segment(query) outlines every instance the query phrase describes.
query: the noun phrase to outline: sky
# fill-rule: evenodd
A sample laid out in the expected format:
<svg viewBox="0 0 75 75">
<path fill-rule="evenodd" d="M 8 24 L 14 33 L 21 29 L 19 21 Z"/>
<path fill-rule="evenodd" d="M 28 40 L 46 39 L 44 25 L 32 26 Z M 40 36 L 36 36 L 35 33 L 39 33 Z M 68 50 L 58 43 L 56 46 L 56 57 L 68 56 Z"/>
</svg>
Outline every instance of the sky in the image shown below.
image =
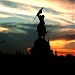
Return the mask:
<svg viewBox="0 0 75 75">
<path fill-rule="evenodd" d="M 4 43 L 0 43 L 0 51 L 4 52 L 5 53 L 10 53 L 14 54 L 17 50 L 18 51 L 26 52 L 27 48 L 29 48 L 33 47 L 34 41 L 35 40 L 37 39 L 37 35 L 36 28 L 39 22 L 38 18 L 36 16 L 36 18 L 33 22 L 33 20 L 36 15 L 38 11 L 41 7 L 44 7 L 43 12 L 42 14 L 45 15 L 45 25 L 47 30 L 46 39 L 47 41 L 48 37 L 50 39 L 50 43 L 51 47 L 53 50 L 54 51 L 56 50 L 58 53 L 58 55 L 67 55 L 65 54 L 69 53 L 73 55 L 75 55 L 75 0 L 0 0 L 0 41 L 5 40 L 5 42 Z"/>
</svg>

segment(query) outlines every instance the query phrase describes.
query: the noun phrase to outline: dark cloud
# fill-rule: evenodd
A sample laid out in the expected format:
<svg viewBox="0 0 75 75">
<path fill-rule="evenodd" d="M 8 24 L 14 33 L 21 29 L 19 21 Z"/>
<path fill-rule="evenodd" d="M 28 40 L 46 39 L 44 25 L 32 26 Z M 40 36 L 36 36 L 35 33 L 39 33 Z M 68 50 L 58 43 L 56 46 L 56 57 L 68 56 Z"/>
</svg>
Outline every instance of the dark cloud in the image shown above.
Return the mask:
<svg viewBox="0 0 75 75">
<path fill-rule="evenodd" d="M 58 35 L 59 39 L 70 40 L 75 40 L 75 34 L 64 34 L 66 35 L 61 34 L 63 35 L 59 36 Z"/>
<path fill-rule="evenodd" d="M 75 27 L 74 25 L 65 26 L 55 25 L 48 25 L 50 26 L 45 26 L 47 27 L 48 35 L 49 36 L 51 40 L 61 40 L 59 39 L 68 40 L 74 40 L 75 38 L 74 30 L 73 31 L 72 28 L 73 30 Z M 71 30 L 69 30 L 67 29 L 70 28 Z M 64 28 L 64 32 L 63 30 Z M 62 31 L 61 32 L 61 30 L 62 30 Z M 66 31 L 67 30 L 69 31 Z"/>
<path fill-rule="evenodd" d="M 37 35 L 35 31 L 35 29 L 34 31 L 32 27 L 31 29 L 27 29 L 24 31 L 27 31 L 27 34 L 23 33 L 14 33 L 16 34 L 12 33 L 8 32 L 10 33 L 0 33 L 0 37 L 1 35 L 0 40 L 0 41 L 4 40 L 6 42 L 1 44 L 0 45 L 0 51 L 5 52 L 6 54 L 6 52 L 14 54 L 16 51 L 21 51 L 25 53 L 27 48 L 30 47 L 34 46 L 33 45 L 33 41 L 38 38 L 36 38 L 37 36 Z M 21 29 L 22 31 L 22 28 Z"/>
<path fill-rule="evenodd" d="M 69 25 L 69 26 L 60 26 L 60 25 L 46 25 L 47 31 L 48 33 L 47 34 L 51 38 L 51 40 L 57 40 L 57 39 L 74 40 L 75 39 L 75 34 L 72 33 L 73 32 L 72 29 L 74 29 L 74 25 Z M 6 23 L 1 24 L 1 26 L 3 26 L 3 27 L 7 27 L 7 28 L 13 28 L 13 32 L 14 32 L 14 29 L 18 29 L 19 30 L 27 32 L 27 33 L 32 32 L 34 34 L 37 26 L 37 24 L 11 23 L 11 22 L 6 24 Z M 71 28 L 71 30 L 68 31 L 66 31 L 66 28 Z M 62 32 L 60 30 L 65 29 L 65 31 L 62 31 Z M 34 30 L 34 32 L 32 32 L 32 30 Z M 15 33 L 17 33 L 16 31 Z M 31 30 L 31 31 L 30 30 Z M 72 32 L 71 31 L 72 31 Z M 31 35 L 32 36 L 32 35 Z"/>
<path fill-rule="evenodd" d="M 75 0 L 67 0 L 70 2 L 75 3 Z"/>
<path fill-rule="evenodd" d="M 26 52 L 26 49 L 29 47 L 33 47 L 34 40 L 38 39 L 37 38 L 37 34 L 36 30 L 37 24 L 31 24 L 19 23 L 15 23 L 12 22 L 8 23 L 1 23 L 0 26 L 7 27 L 7 28 L 11 28 L 11 30 L 1 33 L 0 34 L 0 41 L 5 40 L 3 41 L 7 41 L 1 44 L 0 45 L 0 51 L 4 52 L 8 52 L 13 54 L 14 53 L 17 51 L 21 51 L 20 50 L 24 52 Z M 75 35 L 72 33 L 73 34 L 69 34 L 69 32 L 64 34 L 64 33 L 59 32 L 59 29 L 62 29 L 70 27 L 73 28 L 72 25 L 67 26 L 53 25 L 46 25 L 47 30 L 46 39 L 50 38 L 50 40 L 58 40 L 62 39 L 67 40 L 74 40 L 75 39 Z M 22 33 L 24 32 L 20 33 L 20 31 L 23 31 L 27 33 Z M 12 29 L 12 33 L 11 31 Z"/>
<path fill-rule="evenodd" d="M 8 22 L 6 23 L 2 23 L 0 24 L 1 28 L 2 26 L 7 28 L 14 29 L 12 30 L 17 29 L 26 31 L 34 29 L 33 30 L 37 29 L 36 28 L 36 24 L 28 24 L 22 23 L 12 22 Z M 10 30 L 9 29 L 9 31 L 10 31 Z"/>
<path fill-rule="evenodd" d="M 74 49 L 75 51 L 75 42 L 71 42 L 67 44 L 63 47 L 66 49 Z"/>
<path fill-rule="evenodd" d="M 49 36 L 51 40 L 65 40 L 70 41 L 71 40 L 75 40 L 75 35 L 70 35 L 64 34 L 66 35 L 60 34 L 62 35 L 55 33 L 51 34 L 53 33 L 49 33 L 48 36 Z"/>
<path fill-rule="evenodd" d="M 64 1 L 70 3 L 75 3 L 75 0 L 56 0 L 59 1 L 63 2 Z"/>
</svg>

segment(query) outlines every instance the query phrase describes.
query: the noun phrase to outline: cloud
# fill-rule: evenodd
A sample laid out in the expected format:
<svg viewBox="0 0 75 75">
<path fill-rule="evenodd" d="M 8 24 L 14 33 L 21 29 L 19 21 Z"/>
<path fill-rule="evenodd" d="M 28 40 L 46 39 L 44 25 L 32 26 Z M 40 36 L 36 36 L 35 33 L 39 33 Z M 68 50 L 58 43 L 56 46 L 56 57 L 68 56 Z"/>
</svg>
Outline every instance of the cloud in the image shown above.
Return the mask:
<svg viewBox="0 0 75 75">
<path fill-rule="evenodd" d="M 10 29 L 4 27 L 0 27 L 0 32 L 2 32 L 10 30 Z"/>
<path fill-rule="evenodd" d="M 59 12 L 57 11 L 53 13 L 54 12 L 49 11 L 47 12 L 45 8 L 46 13 L 45 11 L 44 13 L 46 17 L 44 18 L 47 18 L 49 20 L 53 20 L 59 22 L 58 24 L 66 25 L 73 24 L 75 23 L 74 18 L 74 14 L 65 13 Z M 50 10 L 49 8 L 48 10 Z M 56 13 L 56 14 L 55 15 L 55 13 Z"/>
<path fill-rule="evenodd" d="M 33 47 L 33 41 L 37 39 L 38 36 L 36 30 L 37 24 L 32 24 L 18 23 L 11 22 L 7 23 L 1 23 L 0 26 L 4 26 L 2 27 L 7 28 L 11 29 L 5 32 L 1 32 L 0 35 L 0 40 L 5 40 L 6 42 L 2 44 L 1 43 L 0 50 L 3 52 L 16 53 L 14 52 L 19 51 L 20 51 L 20 50 L 24 52 L 26 52 L 26 49 L 29 48 Z M 46 39 L 50 38 L 50 41 L 61 40 L 66 40 L 67 41 L 74 40 L 75 39 L 74 35 L 75 36 L 73 33 L 70 33 L 71 30 L 65 33 L 65 30 L 63 34 L 63 29 L 66 28 L 72 27 L 70 28 L 74 29 L 75 28 L 70 25 L 68 26 L 53 25 L 46 25 L 47 31 L 48 33 L 46 35 Z M 62 32 L 60 31 L 58 30 L 62 30 Z M 68 34 L 69 33 L 71 34 Z"/>
<path fill-rule="evenodd" d="M 23 15 L 24 14 L 20 15 L 22 14 L 17 14 L 6 12 L 0 12 L 1 15 L 0 22 L 17 22 L 30 23 L 28 22 L 32 23 L 32 19 L 35 18 L 33 16 Z"/>
<path fill-rule="evenodd" d="M 71 42 L 67 44 L 63 47 L 66 49 L 74 49 L 75 51 L 75 42 Z"/>
<path fill-rule="evenodd" d="M 74 40 L 75 38 L 75 34 L 67 34 L 63 35 L 64 34 L 60 35 L 59 36 L 58 35 L 59 39 L 68 40 Z"/>
<path fill-rule="evenodd" d="M 4 18 L 11 17 L 11 15 L 0 14 L 0 18 Z"/>
<path fill-rule="evenodd" d="M 7 52 L 13 54 L 17 52 L 15 51 L 20 51 L 20 50 L 25 53 L 27 48 L 30 47 L 34 46 L 33 45 L 33 42 L 36 38 L 37 40 L 37 34 L 35 30 L 36 30 L 34 26 L 22 24 L 20 25 L 19 23 L 15 25 L 13 23 L 12 26 L 10 23 L 9 23 L 5 25 L 11 29 L 12 30 L 10 30 L 6 33 L 7 32 L 3 33 L 0 33 L 0 41 L 1 39 L 6 41 L 6 42 L 0 45 L 0 51 L 7 53 Z M 23 34 L 23 32 L 24 32 L 24 33 Z M 26 32 L 26 33 L 25 34 L 25 32 Z M 30 39 L 30 37 L 31 37 L 31 38 Z"/>
<path fill-rule="evenodd" d="M 69 2 L 69 3 L 73 3 L 74 5 L 75 1 L 75 0 L 65 0 Z"/>
<path fill-rule="evenodd" d="M 0 9 L 1 11 L 13 13 L 19 14 L 32 15 L 34 15 L 32 14 L 37 10 L 34 8 L 32 8 L 34 7 L 28 4 L 20 3 L 8 1 L 1 1 L 0 6 L 1 8 Z M 5 9 L 5 10 L 4 11 L 4 9 Z M 7 11 L 7 9 L 8 9 L 8 10 Z M 14 11 L 15 12 L 13 12 L 13 11 Z M 33 13 L 32 12 L 33 10 Z"/>
<path fill-rule="evenodd" d="M 35 16 L 38 11 L 41 7 L 42 6 L 43 7 L 44 5 L 44 13 L 46 17 L 45 17 L 47 21 L 46 20 L 47 24 L 50 24 L 48 20 L 50 20 L 50 21 L 53 25 L 54 22 L 52 21 L 56 21 L 56 25 L 57 23 L 61 25 L 66 25 L 71 24 L 75 22 L 74 19 L 74 8 L 70 6 L 72 6 L 73 6 L 73 4 L 69 4 L 69 2 L 64 0 L 63 1 L 59 0 L 53 0 L 55 1 L 49 0 L 44 0 L 40 1 L 40 0 L 37 2 L 37 0 L 33 1 L 34 0 L 26 0 L 28 1 L 22 0 L 17 1 L 19 0 L 4 0 L 6 1 L 1 1 L 0 6 L 0 10 L 4 12 L 16 14 L 27 15 L 31 16 Z M 19 18 L 23 18 L 23 17 L 18 15 L 17 17 Z M 70 7 L 69 9 L 67 8 L 66 10 L 66 7 L 68 7 L 69 5 Z M 63 7 L 64 5 L 65 7 Z M 71 8 L 73 9 L 70 9 Z"/>
<path fill-rule="evenodd" d="M 73 4 L 68 4 L 70 3 L 66 0 L 67 1 L 63 0 L 64 1 L 58 0 L 41 0 L 43 1 L 37 0 L 39 1 L 35 0 L 26 0 L 28 1 L 22 0 L 24 1 L 20 0 L 19 1 L 17 0 L 10 0 L 8 1 L 15 2 L 25 4 L 29 4 L 30 5 L 39 7 L 52 8 L 53 10 L 65 13 L 72 13 L 73 9 L 74 10 L 73 6 L 75 5 Z M 70 12 L 70 10 L 71 10 L 71 11 Z"/>
<path fill-rule="evenodd" d="M 38 23 L 38 19 L 37 17 L 33 23 L 32 22 L 32 21 L 38 11 L 41 7 L 44 7 L 43 14 L 45 15 L 45 19 L 46 25 L 45 25 L 47 29 L 46 39 L 51 38 L 49 39 L 54 41 L 57 40 L 64 40 L 68 41 L 73 40 L 75 39 L 75 35 L 74 30 L 75 32 L 75 28 L 74 11 L 75 7 L 74 6 L 73 0 L 72 1 L 70 0 L 37 0 L 39 1 L 35 0 L 0 0 L 0 22 L 4 22 L 2 23 L 0 23 L 0 27 L 5 27 L 3 28 L 11 29 L 9 30 L 0 32 L 0 38 L 1 40 L 5 40 L 6 42 L 2 44 L 1 43 L 0 49 L 1 51 L 6 52 L 14 53 L 15 52 L 18 50 L 26 51 L 26 48 L 32 47 L 33 45 L 33 41 L 37 39 L 37 34 L 36 29 L 37 25 L 39 22 Z M 72 44 L 74 44 L 73 41 Z"/>
<path fill-rule="evenodd" d="M 10 22 L 8 23 L 4 23 L 0 25 L 2 27 L 3 27 L 7 29 L 8 27 L 9 30 L 2 33 L 14 33 L 15 34 L 20 33 L 21 35 L 21 33 L 26 35 L 29 29 L 32 29 L 33 27 L 29 25 L 28 27 L 27 25 L 22 23 L 23 24 L 19 23 Z M 2 29 L 1 28 L 1 30 L 2 30 Z M 34 28 L 34 30 L 35 30 L 35 29 Z"/>
<path fill-rule="evenodd" d="M 75 32 L 74 34 L 75 30 L 75 26 L 73 25 L 66 26 L 54 25 L 51 25 L 47 26 L 47 29 L 48 33 L 47 33 L 51 40 L 60 40 L 58 39 L 63 40 L 74 40 L 75 38 Z"/>
<path fill-rule="evenodd" d="M 74 34 L 75 30 L 74 27 L 75 29 L 74 25 L 65 26 L 55 25 L 46 25 L 47 31 L 47 37 L 50 37 L 51 40 L 60 40 L 58 39 L 67 40 L 74 40 L 75 38 L 75 32 Z M 11 22 L 9 23 L 5 23 L 0 25 L 0 26 L 4 26 L 4 27 L 12 29 L 13 30 L 6 31 L 9 33 L 24 33 L 28 35 L 29 34 L 30 35 L 30 34 L 27 32 L 31 30 L 32 34 L 31 35 L 32 36 L 36 31 L 37 24 L 31 24 L 19 23 L 15 23 Z M 32 32 L 33 29 L 34 32 Z"/>
<path fill-rule="evenodd" d="M 14 2 L 6 1 L 1 1 L 0 3 L 3 5 L 8 6 L 6 7 L 16 8 L 20 5 L 22 4 Z"/>
</svg>

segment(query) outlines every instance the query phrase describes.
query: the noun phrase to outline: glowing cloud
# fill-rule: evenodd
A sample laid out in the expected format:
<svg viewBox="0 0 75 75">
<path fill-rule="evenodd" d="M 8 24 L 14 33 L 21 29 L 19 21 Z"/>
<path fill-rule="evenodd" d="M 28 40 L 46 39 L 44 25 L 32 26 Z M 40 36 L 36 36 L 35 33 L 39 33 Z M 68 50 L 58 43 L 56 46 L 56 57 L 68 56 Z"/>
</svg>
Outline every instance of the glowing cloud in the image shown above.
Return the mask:
<svg viewBox="0 0 75 75">
<path fill-rule="evenodd" d="M 33 15 L 36 9 L 29 7 L 28 6 L 28 10 L 21 9 L 24 8 L 24 5 L 20 7 L 16 8 L 12 8 L 4 5 L 2 4 L 0 4 L 0 11 L 13 13 L 18 14 L 29 15 Z"/>
<path fill-rule="evenodd" d="M 68 43 L 72 43 L 75 42 L 75 40 L 70 40 L 70 41 L 67 41 L 67 40 L 54 40 L 54 41 L 50 41 L 50 44 L 52 49 L 66 49 L 67 44 L 68 44 L 68 46 L 71 46 L 71 44 Z M 70 49 L 74 49 L 72 48 L 75 45 L 75 43 L 74 44 L 72 44 L 72 47 L 70 47 Z M 66 46 L 65 45 L 66 45 Z"/>
<path fill-rule="evenodd" d="M 51 47 L 53 49 L 62 49 L 64 46 L 66 42 L 67 41 L 61 40 L 56 40 L 54 41 L 50 41 Z"/>
<path fill-rule="evenodd" d="M 11 15 L 8 15 L 0 14 L 0 18 L 4 18 L 11 17 Z"/>
<path fill-rule="evenodd" d="M 39 1 L 35 0 L 8 0 L 8 1 L 20 3 L 32 5 L 40 7 L 52 8 L 56 10 L 58 9 L 58 11 L 69 13 L 72 13 L 73 9 L 74 11 L 74 4 L 68 2 L 68 0 L 64 1 L 66 0 L 61 1 L 63 0 L 37 0 Z M 72 10 L 72 11 L 68 11 L 71 10 Z"/>
<path fill-rule="evenodd" d="M 53 52 L 57 51 L 57 54 L 60 55 L 64 55 L 65 56 L 67 54 L 71 54 L 75 56 L 75 45 L 74 47 L 75 43 L 75 40 L 69 40 L 71 41 L 63 40 L 53 40 L 55 41 L 50 41 L 51 48 L 53 51 Z"/>
<path fill-rule="evenodd" d="M 4 27 L 0 27 L 0 32 L 8 31 L 9 29 Z"/>
<path fill-rule="evenodd" d="M 0 6 L 0 10 L 6 12 L 15 13 L 16 14 L 31 15 L 31 16 L 36 15 L 37 11 L 37 9 L 31 6 L 40 7 L 45 7 L 45 11 L 47 7 L 49 11 L 50 10 L 53 10 L 61 14 L 56 15 L 51 12 L 52 11 L 48 12 L 50 11 L 44 12 L 46 16 L 47 19 L 49 19 L 59 22 L 59 24 L 63 25 L 67 25 L 73 23 L 75 23 L 74 16 L 75 13 L 74 12 L 75 6 L 73 2 L 71 0 L 71 2 L 68 0 L 64 1 L 66 0 L 37 0 L 39 1 L 35 0 L 6 0 L 8 1 L 16 3 L 14 4 L 18 3 L 22 5 L 18 5 L 17 8 L 13 8 L 6 6 L 5 6 L 1 4 Z"/>
</svg>

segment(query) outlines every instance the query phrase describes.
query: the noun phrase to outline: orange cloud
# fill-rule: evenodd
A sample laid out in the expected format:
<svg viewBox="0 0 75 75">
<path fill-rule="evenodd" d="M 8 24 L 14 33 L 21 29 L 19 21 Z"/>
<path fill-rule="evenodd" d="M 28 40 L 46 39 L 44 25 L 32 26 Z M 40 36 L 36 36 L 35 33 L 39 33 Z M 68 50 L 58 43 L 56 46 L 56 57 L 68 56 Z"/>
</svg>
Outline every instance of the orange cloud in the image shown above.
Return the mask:
<svg viewBox="0 0 75 75">
<path fill-rule="evenodd" d="M 50 41 L 51 48 L 53 50 L 53 52 L 57 51 L 58 55 L 64 55 L 65 56 L 66 54 L 71 54 L 75 56 L 75 50 L 72 47 L 74 46 L 71 46 L 71 44 L 68 43 L 75 42 L 75 40 L 67 41 L 67 40 L 55 40 L 55 41 Z M 67 44 L 69 44 L 68 46 L 69 46 L 70 48 L 67 48 L 65 47 Z M 72 44 L 73 45 L 73 44 Z"/>
<path fill-rule="evenodd" d="M 53 40 L 55 41 L 50 41 L 51 48 L 54 49 L 63 49 L 66 44 L 73 42 L 75 42 L 75 40 L 69 40 L 71 41 L 63 40 Z"/>
<path fill-rule="evenodd" d="M 60 55 L 67 56 L 65 55 L 70 54 L 74 56 L 75 56 L 75 50 L 67 49 L 61 49 L 57 50 L 57 55 L 60 56 Z M 55 51 L 54 52 L 55 54 Z"/>
<path fill-rule="evenodd" d="M 50 41 L 51 48 L 54 49 L 62 49 L 64 46 L 66 41 L 64 40 L 56 40 L 54 41 Z"/>
</svg>

